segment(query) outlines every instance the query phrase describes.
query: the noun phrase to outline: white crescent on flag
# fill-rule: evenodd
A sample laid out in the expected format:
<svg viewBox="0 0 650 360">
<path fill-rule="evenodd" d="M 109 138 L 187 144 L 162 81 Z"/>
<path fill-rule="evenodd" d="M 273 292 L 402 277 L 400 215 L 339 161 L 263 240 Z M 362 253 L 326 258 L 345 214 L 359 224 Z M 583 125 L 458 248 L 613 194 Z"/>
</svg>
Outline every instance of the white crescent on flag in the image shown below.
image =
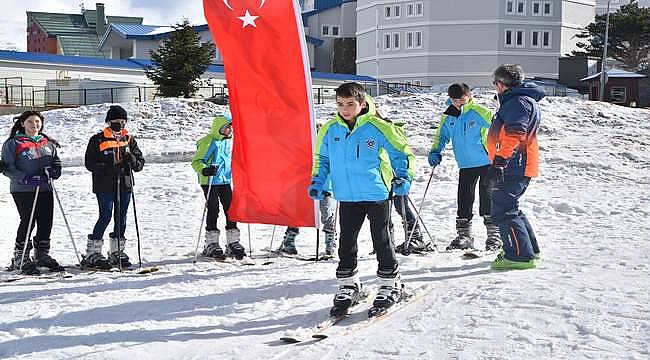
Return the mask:
<svg viewBox="0 0 650 360">
<path fill-rule="evenodd" d="M 232 11 L 233 9 L 231 5 L 229 4 L 229 0 L 223 0 L 223 2 L 226 6 L 227 7 Z M 267 0 L 261 0 L 261 2 L 259 8 L 261 9 L 264 5 L 266 1 Z"/>
</svg>

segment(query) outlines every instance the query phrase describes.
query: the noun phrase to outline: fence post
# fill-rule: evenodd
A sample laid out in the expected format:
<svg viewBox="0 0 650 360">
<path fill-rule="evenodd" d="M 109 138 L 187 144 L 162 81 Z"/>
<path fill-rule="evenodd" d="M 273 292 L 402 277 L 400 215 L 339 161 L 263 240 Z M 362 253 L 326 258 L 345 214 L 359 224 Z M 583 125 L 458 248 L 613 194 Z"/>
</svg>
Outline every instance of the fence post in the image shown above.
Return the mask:
<svg viewBox="0 0 650 360">
<path fill-rule="evenodd" d="M 62 105 L 61 100 L 61 90 L 59 89 L 57 89 L 57 105 Z"/>
<path fill-rule="evenodd" d="M 138 88 L 138 102 L 142 102 L 141 89 L 138 85 L 137 90 Z"/>
<path fill-rule="evenodd" d="M 114 92 L 113 90 L 115 89 L 111 88 L 110 87 L 110 91 L 111 103 L 114 103 Z"/>
<path fill-rule="evenodd" d="M 82 105 L 87 105 L 87 89 L 83 89 L 84 95 L 84 104 Z"/>
</svg>

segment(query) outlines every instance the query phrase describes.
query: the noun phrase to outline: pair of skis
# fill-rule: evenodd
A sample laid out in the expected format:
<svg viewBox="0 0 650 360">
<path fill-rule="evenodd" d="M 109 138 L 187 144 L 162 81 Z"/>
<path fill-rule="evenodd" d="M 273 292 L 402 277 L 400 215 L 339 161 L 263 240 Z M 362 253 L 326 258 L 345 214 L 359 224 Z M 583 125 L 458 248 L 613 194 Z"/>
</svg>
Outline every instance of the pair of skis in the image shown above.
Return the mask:
<svg viewBox="0 0 650 360">
<path fill-rule="evenodd" d="M 388 308 L 375 308 L 371 306 L 367 311 L 363 311 L 361 316 L 357 310 L 363 308 L 367 305 L 367 301 L 372 296 L 366 296 L 356 304 L 350 307 L 347 314 L 340 316 L 331 316 L 316 326 L 302 331 L 296 334 L 288 334 L 280 338 L 280 341 L 289 344 L 299 343 L 311 340 L 316 341 L 325 339 L 336 334 L 328 334 L 328 329 L 338 325 L 342 325 L 342 330 L 335 335 L 346 335 L 368 327 L 381 320 L 405 308 L 419 299 L 424 297 L 429 291 L 423 286 L 412 291 L 404 292 L 401 301 Z M 351 317 L 362 317 L 360 321 L 345 325 L 341 323 Z"/>
</svg>

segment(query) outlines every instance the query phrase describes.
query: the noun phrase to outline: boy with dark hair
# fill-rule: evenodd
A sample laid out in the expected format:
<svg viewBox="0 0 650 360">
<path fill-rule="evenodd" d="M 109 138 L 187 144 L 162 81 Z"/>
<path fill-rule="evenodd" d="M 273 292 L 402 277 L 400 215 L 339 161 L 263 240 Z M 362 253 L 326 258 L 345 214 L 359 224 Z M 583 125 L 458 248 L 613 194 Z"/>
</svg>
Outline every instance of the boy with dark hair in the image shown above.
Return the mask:
<svg viewBox="0 0 650 360">
<path fill-rule="evenodd" d="M 538 103 L 545 95 L 543 89 L 532 83 L 523 83 L 524 73 L 520 65 L 514 64 L 506 64 L 498 67 L 493 74 L 494 84 L 498 94 L 500 105 L 488 133 L 487 146 L 489 156 L 492 161 L 488 176 L 493 184 L 492 191 L 491 211 L 494 221 L 498 225 L 503 241 L 503 250 L 491 264 L 492 269 L 527 269 L 536 267 L 536 262 L 539 258 L 539 247 L 532 227 L 524 213 L 518 207 L 518 201 L 527 188 L 532 177 L 538 176 L 539 149 L 537 133 L 541 119 L 541 113 Z"/>
<path fill-rule="evenodd" d="M 396 130 L 393 125 L 376 117 L 374 105 L 362 86 L 356 83 L 344 83 L 336 89 L 337 115 L 323 126 L 318 133 L 311 184 L 308 190 L 309 196 L 316 200 L 322 199 L 325 181 L 331 178 L 334 197 L 340 202 L 340 215 L 339 264 L 336 272 L 338 289 L 330 314 L 334 316 L 345 314 L 348 308 L 359 301 L 361 286 L 357 270 L 357 238 L 366 215 L 370 220 L 371 235 L 378 262 L 379 291 L 373 302 L 374 309 L 386 309 L 402 299 L 402 289 L 395 252 L 389 236 L 390 209 L 389 204 L 389 193 L 401 196 L 408 194 L 414 171 L 414 156 L 403 134 Z M 389 168 L 384 165 L 387 161 L 391 162 Z"/>
<path fill-rule="evenodd" d="M 487 238 L 485 242 L 485 250 L 498 250 L 501 246 L 498 229 L 493 223 L 490 213 L 490 201 L 487 175 L 490 163 L 486 149 L 487 132 L 492 120 L 492 114 L 490 110 L 477 104 L 472 97 L 470 87 L 462 82 L 450 85 L 448 89 L 449 100 L 447 101 L 448 107 L 444 113 L 428 157 L 429 164 L 435 168 L 442 160 L 442 152 L 448 142 L 452 142 L 455 158 L 460 169 L 457 196 L 458 207 L 456 222 L 457 235 L 448 246 L 446 250 L 474 248 L 474 240 L 471 228 L 473 213 L 473 206 L 477 181 L 479 186 L 479 215 L 483 217 L 487 232 Z"/>
</svg>

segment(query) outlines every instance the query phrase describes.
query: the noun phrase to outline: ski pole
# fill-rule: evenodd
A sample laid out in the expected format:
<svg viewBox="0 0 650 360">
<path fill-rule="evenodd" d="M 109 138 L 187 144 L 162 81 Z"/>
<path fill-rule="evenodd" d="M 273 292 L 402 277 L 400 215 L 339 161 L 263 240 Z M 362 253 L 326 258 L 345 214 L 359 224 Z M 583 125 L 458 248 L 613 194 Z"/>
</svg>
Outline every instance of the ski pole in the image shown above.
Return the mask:
<svg viewBox="0 0 650 360">
<path fill-rule="evenodd" d="M 129 164 L 129 171 L 131 179 L 131 183 L 132 187 L 131 192 L 131 196 L 133 203 L 134 220 L 135 224 L 136 232 L 137 245 L 138 257 L 138 266 L 139 270 L 142 266 L 141 253 L 141 246 L 139 228 L 136 205 L 135 192 L 134 194 L 135 180 L 133 170 Z M 130 154 L 130 143 L 126 148 L 126 152 Z"/>
<path fill-rule="evenodd" d="M 416 217 L 420 224 L 424 229 L 433 245 L 435 246 L 435 244 L 433 238 L 430 233 L 428 229 L 424 223 L 423 219 L 422 219 L 420 214 L 416 214 Z M 408 197 L 409 202 L 415 211 L 416 209 L 416 207 L 410 197 Z"/>
<path fill-rule="evenodd" d="M 54 193 L 55 197 L 57 201 L 65 224 L 71 240 L 76 257 L 80 264 L 81 264 L 81 260 L 79 256 L 78 252 L 68 221 L 66 216 L 61 202 L 57 191 L 51 179 L 48 178 L 49 183 Z"/>
<path fill-rule="evenodd" d="M 426 186 L 425 189 L 422 199 L 416 213 L 416 219 L 420 219 L 420 222 L 423 224 L 423 222 L 421 218 L 420 218 L 420 214 L 430 186 L 433 177 L 435 166 L 431 168 L 431 173 Z M 415 229 L 415 227 L 414 227 L 410 234 L 408 238 L 409 243 Z M 434 241 L 431 238 L 432 242 Z M 428 234 L 428 229 L 427 232 Z"/>
<path fill-rule="evenodd" d="M 278 225 L 274 225 L 273 228 L 272 232 L 272 236 L 270 240 L 269 253 L 273 251 L 273 247 L 272 246 L 276 229 L 276 226 Z"/>
<path fill-rule="evenodd" d="M 212 176 L 208 176 L 208 187 L 206 197 L 205 205 L 203 209 L 203 213 L 201 217 L 201 222 L 198 235 L 197 237 L 197 241 L 195 249 L 195 255 L 193 263 L 196 263 L 198 259 L 198 251 L 203 225 L 205 219 L 211 192 L 212 182 Z"/>
<path fill-rule="evenodd" d="M 32 229 L 32 223 L 34 219 L 35 208 L 36 206 L 39 193 L 40 189 L 40 184 L 36 187 L 33 204 L 30 215 L 27 232 L 26 231 L 25 242 L 21 258 L 19 269 L 21 272 L 23 266 L 25 254 L 26 254 L 27 246 Z M 32 246 L 33 248 L 33 243 Z"/>
<path fill-rule="evenodd" d="M 121 171 L 118 167 L 117 181 L 116 198 L 115 204 L 116 203 L 114 226 L 114 234 L 117 238 L 118 258 L 119 271 L 121 272 L 123 271 L 121 257 L 122 259 L 122 251 L 120 242 L 121 238 L 121 193 L 120 189 L 121 185 Z"/>
<path fill-rule="evenodd" d="M 251 235 L 250 224 L 247 224 L 248 232 L 248 237 L 250 258 L 254 257 L 253 256 L 252 247 L 251 239 Z"/>
<path fill-rule="evenodd" d="M 406 216 L 406 195 L 400 197 L 401 211 L 401 215 L 403 224 L 405 237 L 405 241 L 402 248 L 402 253 L 403 255 L 408 256 L 410 253 L 409 247 L 410 243 L 411 237 L 409 236 L 408 227 Z M 411 236 L 413 232 L 411 230 Z"/>
</svg>

